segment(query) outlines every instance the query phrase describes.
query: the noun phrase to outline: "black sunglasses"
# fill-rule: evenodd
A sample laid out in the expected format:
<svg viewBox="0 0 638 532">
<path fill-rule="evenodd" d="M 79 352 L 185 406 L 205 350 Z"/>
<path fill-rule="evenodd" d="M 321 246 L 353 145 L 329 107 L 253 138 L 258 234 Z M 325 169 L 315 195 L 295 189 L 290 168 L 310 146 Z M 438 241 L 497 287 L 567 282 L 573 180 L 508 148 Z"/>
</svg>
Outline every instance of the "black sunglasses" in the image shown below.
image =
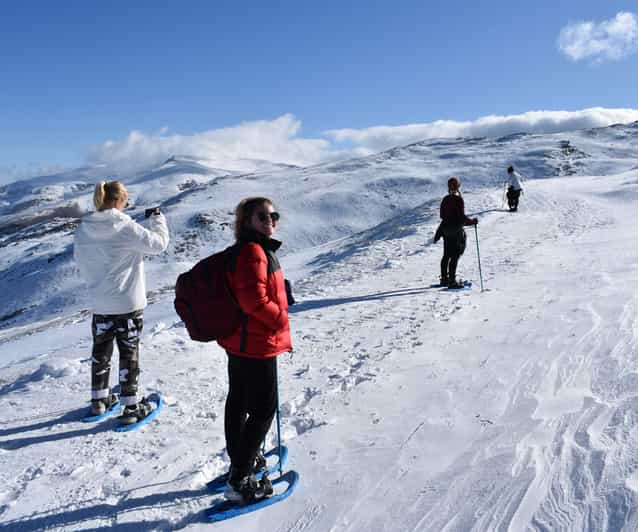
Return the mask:
<svg viewBox="0 0 638 532">
<path fill-rule="evenodd" d="M 266 221 L 268 216 L 269 216 L 272 222 L 275 223 L 280 220 L 280 214 L 277 212 L 271 212 L 267 214 L 267 213 L 263 212 L 259 212 L 258 211 L 257 216 L 260 222 L 264 222 Z"/>
</svg>

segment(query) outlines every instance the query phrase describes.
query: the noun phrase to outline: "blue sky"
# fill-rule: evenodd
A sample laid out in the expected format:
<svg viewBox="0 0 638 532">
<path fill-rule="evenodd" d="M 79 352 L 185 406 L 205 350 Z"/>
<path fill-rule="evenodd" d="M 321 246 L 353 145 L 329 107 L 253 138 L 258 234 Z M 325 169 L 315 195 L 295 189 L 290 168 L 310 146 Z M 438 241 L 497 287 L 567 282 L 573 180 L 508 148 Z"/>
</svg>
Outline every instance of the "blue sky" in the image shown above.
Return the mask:
<svg viewBox="0 0 638 532">
<path fill-rule="evenodd" d="M 451 121 L 473 121 L 488 115 L 515 115 L 532 110 L 575 111 L 592 107 L 635 108 L 638 83 L 638 55 L 633 48 L 618 59 L 593 55 L 575 60 L 559 49 L 559 34 L 570 22 L 611 20 L 620 12 L 638 13 L 636 2 L 607 0 L 539 1 L 521 4 L 509 1 L 373 1 L 187 2 L 99 2 L 75 1 L 37 2 L 25 0 L 4 2 L 0 27 L 0 169 L 16 174 L 27 167 L 82 164 L 108 140 L 124 142 L 132 130 L 149 135 L 189 136 L 236 126 L 242 122 L 271 121 L 288 114 L 294 117 L 291 136 L 326 140 L 326 131 Z M 351 144 L 346 135 L 340 141 Z"/>
</svg>

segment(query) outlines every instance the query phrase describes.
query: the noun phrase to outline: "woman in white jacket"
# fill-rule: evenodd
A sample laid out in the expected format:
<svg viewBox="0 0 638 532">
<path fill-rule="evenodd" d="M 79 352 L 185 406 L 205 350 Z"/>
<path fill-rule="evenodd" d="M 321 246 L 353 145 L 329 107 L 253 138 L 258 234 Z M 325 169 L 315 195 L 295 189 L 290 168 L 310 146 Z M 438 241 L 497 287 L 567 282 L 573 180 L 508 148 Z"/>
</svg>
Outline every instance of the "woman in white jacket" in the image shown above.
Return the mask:
<svg viewBox="0 0 638 532">
<path fill-rule="evenodd" d="M 110 408 L 119 398 L 109 389 L 111 360 L 114 340 L 117 344 L 120 358 L 119 363 L 120 402 L 125 407 L 119 421 L 123 424 L 133 424 L 147 416 L 153 408 L 146 399 L 138 400 L 139 352 L 139 339 L 143 325 L 143 310 L 147 305 L 143 258 L 144 254 L 159 254 L 167 249 L 169 236 L 165 218 L 157 209 L 149 220 L 149 228 L 145 228 L 123 212 L 128 204 L 128 193 L 123 184 L 117 181 L 106 182 L 102 181 L 95 186 L 94 202 L 97 211 L 85 216 L 75 234 L 74 247 L 74 258 L 87 285 L 92 305 L 92 328 L 93 338 L 91 384 L 91 415 L 100 415 Z"/>
<path fill-rule="evenodd" d="M 507 170 L 507 179 L 506 184 L 508 185 L 507 192 L 508 205 L 511 212 L 517 212 L 519 200 L 522 190 L 521 181 L 521 175 L 515 170 L 513 166 L 509 166 Z"/>
</svg>

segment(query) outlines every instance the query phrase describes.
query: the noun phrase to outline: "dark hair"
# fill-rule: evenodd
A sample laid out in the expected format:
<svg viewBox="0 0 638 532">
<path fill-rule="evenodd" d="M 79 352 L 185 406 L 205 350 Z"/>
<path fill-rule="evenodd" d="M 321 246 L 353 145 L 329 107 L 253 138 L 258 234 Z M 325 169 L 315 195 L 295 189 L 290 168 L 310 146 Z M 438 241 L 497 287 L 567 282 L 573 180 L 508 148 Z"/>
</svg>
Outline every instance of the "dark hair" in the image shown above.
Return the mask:
<svg viewBox="0 0 638 532">
<path fill-rule="evenodd" d="M 250 225 L 250 221 L 256 209 L 265 204 L 273 205 L 273 202 L 269 198 L 263 197 L 249 197 L 240 201 L 235 210 L 234 234 L 236 241 L 239 241 L 243 230 Z"/>
<path fill-rule="evenodd" d="M 513 173 L 514 171 L 514 170 L 513 166 L 509 166 L 507 170 L 508 173 Z"/>
<path fill-rule="evenodd" d="M 460 187 L 460 179 L 456 177 L 451 177 L 453 178 L 448 179 L 447 185 L 448 187 L 448 191 L 450 194 L 458 191 Z"/>
</svg>

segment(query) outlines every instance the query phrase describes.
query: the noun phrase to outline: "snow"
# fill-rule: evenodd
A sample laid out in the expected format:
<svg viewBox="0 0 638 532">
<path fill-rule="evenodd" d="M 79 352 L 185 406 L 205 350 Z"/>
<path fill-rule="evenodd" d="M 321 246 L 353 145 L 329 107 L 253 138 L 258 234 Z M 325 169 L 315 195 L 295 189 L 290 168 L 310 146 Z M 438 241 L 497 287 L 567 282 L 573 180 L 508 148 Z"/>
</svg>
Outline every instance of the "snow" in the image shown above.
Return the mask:
<svg viewBox="0 0 638 532">
<path fill-rule="evenodd" d="M 74 217 L 38 229 L 28 221 L 73 200 L 87 204 L 92 190 L 70 176 L 4 188 L 0 226 L 2 307 L 0 326 L 0 527 L 9 530 L 208 530 L 204 512 L 215 500 L 204 485 L 228 468 L 222 427 L 227 380 L 224 354 L 217 345 L 191 343 L 172 306 L 174 278 L 201 256 L 230 242 L 232 211 L 239 198 L 260 193 L 273 197 L 282 215 L 282 267 L 293 283 L 298 304 L 291 308 L 294 353 L 279 357 L 282 436 L 290 451 L 288 467 L 301 473 L 300 487 L 290 499 L 258 512 L 213 526 L 219 531 L 350 531 L 633 530 L 638 528 L 638 437 L 636 412 L 638 405 L 638 292 L 635 287 L 638 247 L 634 221 L 638 208 L 638 158 L 635 154 L 637 124 L 556 135 L 519 135 L 501 139 L 462 139 L 420 143 L 361 159 L 302 169 L 265 169 L 252 175 L 228 173 L 183 156 L 130 180 L 138 209 L 160 202 L 172 227 L 170 252 L 147 263 L 149 298 L 142 343 L 141 382 L 146 392 L 161 391 L 167 404 L 156 420 L 130 434 L 113 432 L 115 418 L 92 426 L 80 422 L 89 400 L 90 320 L 68 252 Z M 458 266 L 462 277 L 474 281 L 473 290 L 455 293 L 429 287 L 437 278 L 442 245 L 431 243 L 446 178 L 461 173 L 466 209 L 480 217 L 477 233 L 468 228 L 468 247 Z M 512 160 L 528 176 L 518 214 L 502 209 L 502 169 Z M 25 225 L 16 228 L 14 206 L 28 197 L 33 203 L 19 214 Z M 480 290 L 476 249 L 478 234 L 485 292 Z M 274 426 L 267 445 L 277 442 Z"/>
</svg>

